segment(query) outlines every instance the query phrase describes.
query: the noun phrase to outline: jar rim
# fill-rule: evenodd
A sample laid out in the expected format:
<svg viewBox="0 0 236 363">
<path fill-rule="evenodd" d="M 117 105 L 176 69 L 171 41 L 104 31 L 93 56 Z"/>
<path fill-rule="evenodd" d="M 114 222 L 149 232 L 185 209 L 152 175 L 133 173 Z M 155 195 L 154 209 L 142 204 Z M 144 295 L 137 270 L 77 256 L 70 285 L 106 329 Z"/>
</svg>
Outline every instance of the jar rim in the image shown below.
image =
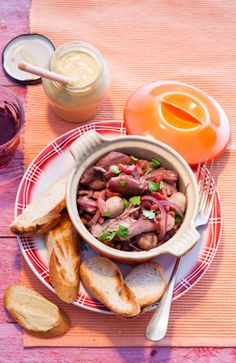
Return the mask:
<svg viewBox="0 0 236 363">
<path fill-rule="evenodd" d="M 73 93 L 85 91 L 91 89 L 91 87 L 95 87 L 101 80 L 104 72 L 104 60 L 99 51 L 92 45 L 86 42 L 82 41 L 71 41 L 63 44 L 59 47 L 56 50 L 51 57 L 49 63 L 49 70 L 53 72 L 53 68 L 52 64 L 53 58 L 57 55 L 66 48 L 65 50 L 69 48 L 71 45 L 71 47 L 76 46 L 81 48 L 94 57 L 97 62 L 98 62 L 100 70 L 99 74 L 96 79 L 87 85 L 86 86 L 78 87 L 71 87 L 67 85 L 64 85 L 60 83 L 55 81 L 50 81 L 59 88 L 64 88 L 69 92 Z"/>
</svg>

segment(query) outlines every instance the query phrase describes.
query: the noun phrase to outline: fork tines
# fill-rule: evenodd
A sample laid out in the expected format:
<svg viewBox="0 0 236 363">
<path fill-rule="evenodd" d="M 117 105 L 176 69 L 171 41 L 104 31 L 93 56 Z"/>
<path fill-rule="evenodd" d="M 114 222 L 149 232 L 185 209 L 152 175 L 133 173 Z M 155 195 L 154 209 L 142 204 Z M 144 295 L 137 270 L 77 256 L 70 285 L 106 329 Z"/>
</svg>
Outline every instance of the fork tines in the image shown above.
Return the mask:
<svg viewBox="0 0 236 363">
<path fill-rule="evenodd" d="M 214 165 L 214 160 L 211 160 L 211 162 L 208 162 L 207 159 L 204 163 L 200 162 L 199 163 L 197 171 L 197 180 L 199 187 L 199 212 L 205 214 L 209 219 L 209 215 L 212 209 L 215 197 L 217 186 L 218 177 L 218 173 L 214 173 L 213 171 Z"/>
</svg>

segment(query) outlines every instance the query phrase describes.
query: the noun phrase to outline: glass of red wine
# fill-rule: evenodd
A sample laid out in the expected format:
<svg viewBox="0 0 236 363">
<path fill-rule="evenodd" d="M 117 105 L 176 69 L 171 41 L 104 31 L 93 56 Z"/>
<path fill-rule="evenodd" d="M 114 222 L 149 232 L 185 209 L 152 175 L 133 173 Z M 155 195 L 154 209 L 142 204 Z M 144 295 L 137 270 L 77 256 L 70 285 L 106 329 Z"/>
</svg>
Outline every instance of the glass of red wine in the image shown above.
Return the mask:
<svg viewBox="0 0 236 363">
<path fill-rule="evenodd" d="M 20 141 L 20 132 L 22 128 L 24 120 L 24 112 L 22 104 L 18 97 L 12 92 L 6 88 L 0 86 L 0 168 L 5 167 L 13 156 Z"/>
</svg>

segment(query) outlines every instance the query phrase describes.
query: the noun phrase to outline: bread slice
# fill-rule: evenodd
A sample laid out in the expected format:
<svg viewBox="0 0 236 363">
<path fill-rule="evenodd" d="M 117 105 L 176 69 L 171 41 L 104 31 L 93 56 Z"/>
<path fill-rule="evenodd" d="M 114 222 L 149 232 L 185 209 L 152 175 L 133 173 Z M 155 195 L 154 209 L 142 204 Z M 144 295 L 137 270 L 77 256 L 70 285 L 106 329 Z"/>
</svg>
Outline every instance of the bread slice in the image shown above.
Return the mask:
<svg viewBox="0 0 236 363">
<path fill-rule="evenodd" d="M 71 323 L 67 314 L 54 304 L 35 291 L 29 288 L 27 288 L 21 285 L 11 285 L 5 290 L 3 300 L 4 298 L 4 305 L 18 324 L 30 334 L 40 338 L 53 338 L 64 334 L 69 330 Z"/>
<path fill-rule="evenodd" d="M 55 225 L 59 221 L 60 217 L 60 212 L 65 208 L 66 204 L 66 193 L 67 179 L 62 179 L 57 181 L 52 184 L 26 207 L 21 214 L 15 220 L 10 226 L 12 232 L 17 235 L 33 236 L 35 235 L 44 233 Z"/>
<path fill-rule="evenodd" d="M 132 317 L 137 315 L 140 311 L 139 305 L 130 289 L 124 283 L 122 275 L 116 264 L 108 259 L 100 256 L 96 256 L 86 260 L 80 265 L 80 278 L 85 288 L 100 301 L 115 313 L 127 317 Z"/>
<path fill-rule="evenodd" d="M 164 292 L 166 286 L 165 275 L 164 271 L 158 263 L 152 262 L 147 262 L 137 266 L 126 276 L 125 281 L 126 284 L 135 296 L 141 308 L 147 307 L 147 306 L 151 305 L 160 299 Z"/>
<path fill-rule="evenodd" d="M 80 249 L 79 246 L 79 237 L 68 215 L 67 211 L 64 211 L 58 224 L 47 233 L 46 238 L 46 242 L 48 251 L 49 265 L 49 278 L 52 285 L 55 289 L 56 293 L 61 300 L 68 303 L 73 302 L 76 298 L 78 292 L 79 280 Z"/>
</svg>

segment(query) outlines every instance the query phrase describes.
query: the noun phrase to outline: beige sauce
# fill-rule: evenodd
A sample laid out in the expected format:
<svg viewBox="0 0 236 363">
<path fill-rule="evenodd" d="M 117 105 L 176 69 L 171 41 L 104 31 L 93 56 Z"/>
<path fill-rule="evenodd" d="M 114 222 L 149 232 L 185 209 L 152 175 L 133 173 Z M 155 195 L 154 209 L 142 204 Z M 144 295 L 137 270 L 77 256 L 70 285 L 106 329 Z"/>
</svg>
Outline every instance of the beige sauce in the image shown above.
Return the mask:
<svg viewBox="0 0 236 363">
<path fill-rule="evenodd" d="M 89 54 L 84 52 L 76 51 L 69 51 L 64 54 L 59 58 L 55 68 L 55 72 L 67 76 L 71 80 L 71 84 L 72 88 L 85 87 L 92 83 L 98 78 L 101 71 L 99 65 L 95 59 Z"/>
</svg>

